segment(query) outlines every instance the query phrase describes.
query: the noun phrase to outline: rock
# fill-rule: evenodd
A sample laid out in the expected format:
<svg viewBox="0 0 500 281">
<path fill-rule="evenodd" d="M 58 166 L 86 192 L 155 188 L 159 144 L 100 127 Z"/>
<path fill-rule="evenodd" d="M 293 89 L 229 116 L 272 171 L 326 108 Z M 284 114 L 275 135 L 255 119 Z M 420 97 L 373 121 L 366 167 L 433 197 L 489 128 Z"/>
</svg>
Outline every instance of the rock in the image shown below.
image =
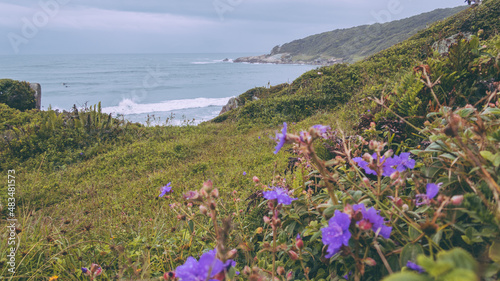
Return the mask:
<svg viewBox="0 0 500 281">
<path fill-rule="evenodd" d="M 472 37 L 472 33 L 468 32 L 465 33 L 458 33 L 454 35 L 449 37 L 435 42 L 432 46 L 433 50 L 438 52 L 442 55 L 447 54 L 451 45 L 457 43 L 457 41 L 460 36 L 470 41 Z"/>
<path fill-rule="evenodd" d="M 277 49 L 276 48 L 268 55 L 253 56 L 247 57 L 241 57 L 234 60 L 235 63 L 258 63 L 281 64 L 301 64 L 316 65 L 320 65 L 324 66 L 331 65 L 344 62 L 342 58 L 317 58 L 305 60 L 299 60 L 295 58 L 289 53 L 274 53 Z"/>
<path fill-rule="evenodd" d="M 42 96 L 41 85 L 38 83 L 29 83 L 31 90 L 32 88 L 35 92 L 35 93 L 36 109 L 40 110 L 41 108 L 41 94 Z"/>
<path fill-rule="evenodd" d="M 231 98 L 225 106 L 224 105 L 219 115 L 222 115 L 224 113 L 237 108 L 238 106 L 238 102 L 237 98 Z"/>
</svg>

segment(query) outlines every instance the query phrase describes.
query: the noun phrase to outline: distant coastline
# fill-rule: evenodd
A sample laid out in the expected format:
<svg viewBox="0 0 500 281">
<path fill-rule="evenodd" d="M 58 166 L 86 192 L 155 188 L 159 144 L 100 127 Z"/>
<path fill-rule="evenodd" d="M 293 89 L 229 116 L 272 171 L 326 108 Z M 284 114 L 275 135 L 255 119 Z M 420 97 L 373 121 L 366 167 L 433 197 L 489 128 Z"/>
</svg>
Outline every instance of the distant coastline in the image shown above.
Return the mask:
<svg viewBox="0 0 500 281">
<path fill-rule="evenodd" d="M 288 53 L 279 53 L 277 54 L 271 54 L 256 56 L 242 57 L 238 58 L 233 61 L 235 63 L 240 63 L 263 64 L 286 64 L 309 65 L 327 66 L 342 63 L 343 63 L 343 59 L 339 58 L 327 57 L 321 57 L 305 58 L 295 57 Z"/>
</svg>

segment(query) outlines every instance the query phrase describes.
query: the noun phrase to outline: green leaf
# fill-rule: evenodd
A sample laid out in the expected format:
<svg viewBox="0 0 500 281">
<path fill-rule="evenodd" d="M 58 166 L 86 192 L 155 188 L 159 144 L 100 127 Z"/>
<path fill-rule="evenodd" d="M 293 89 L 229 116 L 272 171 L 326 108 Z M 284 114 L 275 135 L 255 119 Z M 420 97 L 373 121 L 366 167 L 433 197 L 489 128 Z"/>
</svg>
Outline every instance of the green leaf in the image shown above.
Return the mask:
<svg viewBox="0 0 500 281">
<path fill-rule="evenodd" d="M 408 230 L 408 234 L 411 241 L 413 241 L 417 239 L 421 234 L 418 230 L 411 226 L 409 226 Z"/>
<path fill-rule="evenodd" d="M 393 274 L 382 280 L 385 281 L 430 281 L 431 279 L 424 275 L 415 273 L 413 272 L 401 272 L 399 273 Z"/>
<path fill-rule="evenodd" d="M 194 224 L 192 220 L 189 220 L 188 222 L 188 226 L 191 233 L 195 232 L 194 231 Z"/>
<path fill-rule="evenodd" d="M 500 264 L 500 241 L 496 241 L 491 244 L 488 254 L 489 252 L 489 258 L 495 262 L 499 264 Z"/>
<path fill-rule="evenodd" d="M 401 266 L 405 266 L 409 260 L 410 261 L 415 262 L 420 254 L 424 254 L 424 250 L 420 244 L 407 244 L 403 249 L 400 256 L 400 262 Z"/>
</svg>

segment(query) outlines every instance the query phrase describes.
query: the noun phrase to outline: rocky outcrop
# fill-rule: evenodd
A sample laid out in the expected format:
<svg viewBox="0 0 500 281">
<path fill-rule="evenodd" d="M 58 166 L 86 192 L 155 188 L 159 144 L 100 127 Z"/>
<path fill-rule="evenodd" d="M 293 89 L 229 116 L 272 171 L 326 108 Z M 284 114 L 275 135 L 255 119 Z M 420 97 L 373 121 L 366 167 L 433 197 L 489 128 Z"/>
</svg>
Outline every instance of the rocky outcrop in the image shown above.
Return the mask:
<svg viewBox="0 0 500 281">
<path fill-rule="evenodd" d="M 438 52 L 442 55 L 447 54 L 449 51 L 451 45 L 457 43 L 458 39 L 460 38 L 464 38 L 470 41 L 472 37 L 472 33 L 467 32 L 465 33 L 459 33 L 444 39 L 435 42 L 432 46 L 433 50 Z"/>
<path fill-rule="evenodd" d="M 225 106 L 224 105 L 219 115 L 220 115 L 224 113 L 237 108 L 238 106 L 238 102 L 237 98 L 233 97 L 234 98 L 231 98 Z"/>
<path fill-rule="evenodd" d="M 241 57 L 234 60 L 235 63 L 254 63 L 277 64 L 298 64 L 317 65 L 326 66 L 335 64 L 344 62 L 342 61 L 344 60 L 336 58 L 322 58 L 300 59 L 296 59 L 303 56 L 292 56 L 288 53 L 283 53 L 273 54 L 275 48 L 272 53 L 268 55 L 253 56 L 247 57 Z"/>
<path fill-rule="evenodd" d="M 35 93 L 36 109 L 40 110 L 41 108 L 41 94 L 42 96 L 41 85 L 38 83 L 29 83 L 30 88 L 35 91 Z"/>
</svg>

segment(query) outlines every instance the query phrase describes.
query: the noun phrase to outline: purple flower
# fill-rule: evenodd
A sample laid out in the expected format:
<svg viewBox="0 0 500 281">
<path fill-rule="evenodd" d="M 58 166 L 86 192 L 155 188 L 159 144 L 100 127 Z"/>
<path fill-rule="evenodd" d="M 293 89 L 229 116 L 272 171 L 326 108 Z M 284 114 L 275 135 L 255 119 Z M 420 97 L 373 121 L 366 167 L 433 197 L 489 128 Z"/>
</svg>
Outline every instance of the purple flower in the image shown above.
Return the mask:
<svg viewBox="0 0 500 281">
<path fill-rule="evenodd" d="M 394 170 L 401 172 L 405 171 L 407 169 L 413 169 L 415 166 L 415 160 L 410 158 L 410 153 L 402 153 L 398 156 L 394 156 L 391 161 L 387 160 L 391 166 L 396 166 Z"/>
<path fill-rule="evenodd" d="M 417 271 L 419 273 L 424 273 L 425 271 L 422 267 L 410 261 L 408 261 L 406 265 L 408 268 L 414 271 Z"/>
<path fill-rule="evenodd" d="M 247 175 L 246 171 L 244 171 L 243 174 L 245 177 Z"/>
<path fill-rule="evenodd" d="M 350 278 L 348 277 L 352 275 L 352 271 L 348 271 L 350 272 L 342 277 L 347 280 L 348 279 Z"/>
<path fill-rule="evenodd" d="M 391 167 L 394 166 L 392 158 L 385 160 L 385 156 L 380 157 L 380 163 L 382 163 L 383 161 L 382 168 L 382 176 L 384 176 L 389 177 L 395 170 L 395 169 Z M 376 171 L 369 168 L 370 163 L 367 162 L 360 157 L 355 157 L 357 158 L 353 158 L 353 161 L 357 163 L 360 167 L 364 169 L 366 174 L 377 175 Z M 374 163 L 376 163 L 377 158 L 377 154 L 373 153 L 371 157 L 373 158 Z"/>
<path fill-rule="evenodd" d="M 363 216 L 363 220 L 360 221 L 356 224 L 360 225 L 361 224 L 367 226 L 371 225 L 371 229 L 376 233 L 389 240 L 392 229 L 392 227 L 385 225 L 385 221 L 383 217 L 379 215 L 379 211 L 372 207 L 368 209 L 362 204 L 358 204 L 353 206 L 354 211 L 360 210 Z"/>
<path fill-rule="evenodd" d="M 281 132 L 282 133 L 277 133 L 276 136 L 275 141 L 277 142 L 277 146 L 275 148 L 274 154 L 277 154 L 281 148 L 282 148 L 286 141 L 287 131 L 287 124 L 285 121 L 283 124 L 283 128 Z"/>
<path fill-rule="evenodd" d="M 327 132 L 331 130 L 331 127 L 329 126 L 320 125 L 316 125 L 311 128 L 313 128 L 317 130 L 318 130 L 319 134 L 320 136 L 321 134 L 324 138 L 328 138 L 325 135 Z"/>
<path fill-rule="evenodd" d="M 430 200 L 434 198 L 438 193 L 442 184 L 442 183 L 437 184 L 433 183 L 428 183 L 426 186 L 426 194 L 420 194 L 416 195 L 416 206 L 424 205 L 428 205 L 432 202 Z"/>
<path fill-rule="evenodd" d="M 88 271 L 88 269 L 84 267 L 81 268 L 83 274 L 86 274 Z"/>
<path fill-rule="evenodd" d="M 322 241 L 324 245 L 328 245 L 326 258 L 330 258 L 338 252 L 343 245 L 348 246 L 348 243 L 351 237 L 351 232 L 350 234 L 349 228 L 351 220 L 347 214 L 343 213 L 338 210 L 336 210 L 333 217 L 329 221 L 328 227 L 322 228 Z"/>
<path fill-rule="evenodd" d="M 273 190 L 269 191 L 264 191 L 263 193 L 263 197 L 268 200 L 277 200 L 278 204 L 289 205 L 290 205 L 292 201 L 297 200 L 297 198 L 293 198 L 288 195 L 288 191 L 286 189 L 277 187 L 273 187 Z"/>
<path fill-rule="evenodd" d="M 166 193 L 170 193 L 172 189 L 171 185 L 170 187 L 171 183 L 170 181 L 167 185 L 162 187 L 161 192 L 159 196 L 159 197 L 163 197 Z"/>
<path fill-rule="evenodd" d="M 175 271 L 177 277 L 182 281 L 204 281 L 206 280 L 215 281 L 218 279 L 213 279 L 216 275 L 223 271 L 224 269 L 235 265 L 236 264 L 233 260 L 229 260 L 225 263 L 216 258 L 216 250 L 212 250 L 208 252 L 203 254 L 198 261 L 194 257 L 189 257 L 183 265 L 177 267 Z"/>
</svg>

